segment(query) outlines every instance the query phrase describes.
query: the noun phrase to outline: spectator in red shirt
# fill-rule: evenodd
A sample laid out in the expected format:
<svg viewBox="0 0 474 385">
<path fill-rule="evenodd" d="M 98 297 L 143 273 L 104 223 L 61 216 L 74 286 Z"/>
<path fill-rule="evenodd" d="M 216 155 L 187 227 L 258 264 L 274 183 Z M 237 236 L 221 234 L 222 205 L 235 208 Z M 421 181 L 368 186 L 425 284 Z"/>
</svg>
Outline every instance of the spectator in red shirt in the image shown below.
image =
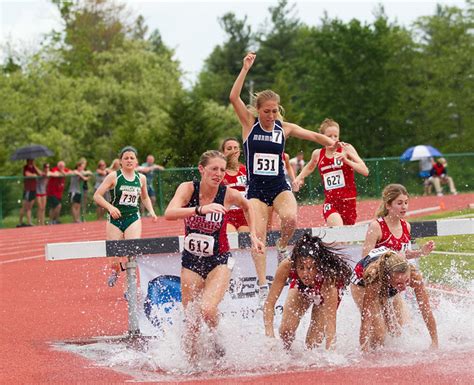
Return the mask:
<svg viewBox="0 0 474 385">
<path fill-rule="evenodd" d="M 28 226 L 32 226 L 31 215 L 36 196 L 36 188 L 37 180 L 30 177 L 35 177 L 41 174 L 41 172 L 35 164 L 33 159 L 28 159 L 26 164 L 23 168 L 24 184 L 24 189 L 22 202 L 22 206 L 20 210 L 19 217 L 19 225 L 16 227 Z M 26 215 L 27 224 L 23 224 L 23 218 Z"/>
<path fill-rule="evenodd" d="M 47 204 L 49 208 L 49 212 L 50 224 L 58 224 L 62 205 L 62 197 L 65 186 L 65 176 L 71 174 L 71 171 L 65 167 L 65 161 L 59 161 L 56 167 L 51 168 L 50 176 L 47 187 Z"/>
<path fill-rule="evenodd" d="M 442 189 L 442 185 L 448 184 L 451 194 L 456 195 L 457 191 L 453 179 L 448 175 L 447 168 L 447 162 L 445 158 L 439 158 L 435 163 L 433 160 L 432 165 L 431 176 L 428 181 L 433 185 L 438 196 L 442 196 L 443 194 Z"/>
</svg>

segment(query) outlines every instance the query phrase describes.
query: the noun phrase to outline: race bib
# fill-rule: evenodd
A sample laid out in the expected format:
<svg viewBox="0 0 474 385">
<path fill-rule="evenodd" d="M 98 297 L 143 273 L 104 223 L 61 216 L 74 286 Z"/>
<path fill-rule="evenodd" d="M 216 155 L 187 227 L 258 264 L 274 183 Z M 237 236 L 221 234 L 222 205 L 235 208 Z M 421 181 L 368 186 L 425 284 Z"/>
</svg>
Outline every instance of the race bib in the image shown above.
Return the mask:
<svg viewBox="0 0 474 385">
<path fill-rule="evenodd" d="M 277 176 L 279 173 L 279 155 L 275 154 L 255 153 L 254 156 L 253 168 L 254 174 L 258 175 L 269 176 Z"/>
<path fill-rule="evenodd" d="M 335 171 L 324 174 L 324 185 L 326 190 L 331 190 L 339 188 L 345 187 L 345 181 L 344 177 L 343 172 L 342 170 L 339 170 Z"/>
<path fill-rule="evenodd" d="M 374 249 L 371 250 L 368 255 L 371 258 L 380 256 L 390 251 L 390 249 L 384 246 Z"/>
<path fill-rule="evenodd" d="M 130 206 L 138 206 L 139 197 L 139 193 L 135 190 L 136 191 L 122 191 L 121 196 L 119 201 L 119 205 Z"/>
<path fill-rule="evenodd" d="M 190 233 L 185 237 L 184 242 L 184 249 L 194 255 L 201 257 L 208 257 L 213 255 L 214 245 L 214 239 L 212 236 L 204 235 L 205 234 Z"/>
<path fill-rule="evenodd" d="M 282 131 L 273 130 L 272 135 L 272 142 L 275 143 L 281 144 L 282 143 L 283 133 Z"/>
<path fill-rule="evenodd" d="M 240 186 L 245 186 L 246 184 L 246 176 L 244 175 L 239 175 L 241 176 L 237 176 L 237 185 Z"/>
<path fill-rule="evenodd" d="M 207 213 L 205 216 L 205 220 L 209 222 L 221 222 L 223 218 L 223 214 L 222 213 L 210 212 L 212 213 Z"/>
</svg>

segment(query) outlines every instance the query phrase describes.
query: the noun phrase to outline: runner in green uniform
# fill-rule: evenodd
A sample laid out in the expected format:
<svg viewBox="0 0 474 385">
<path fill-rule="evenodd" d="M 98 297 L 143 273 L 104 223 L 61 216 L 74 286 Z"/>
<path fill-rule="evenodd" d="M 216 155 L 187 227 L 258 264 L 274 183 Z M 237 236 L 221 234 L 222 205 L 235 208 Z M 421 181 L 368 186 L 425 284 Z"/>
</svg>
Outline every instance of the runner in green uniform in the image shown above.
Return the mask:
<svg viewBox="0 0 474 385">
<path fill-rule="evenodd" d="M 119 157 L 122 167 L 118 170 L 109 174 L 97 189 L 94 195 L 94 199 L 97 204 L 108 211 L 108 220 L 106 226 L 106 234 L 107 240 L 112 240 L 133 239 L 141 237 L 142 226 L 139 209 L 140 199 L 156 223 L 157 218 L 147 191 L 146 177 L 135 170 L 138 163 L 136 149 L 130 146 L 128 146 L 121 150 Z M 112 273 L 108 280 L 108 285 L 112 287 L 116 283 L 120 270 L 120 263 L 116 258 L 112 265 Z M 110 204 L 104 197 L 105 193 L 110 190 L 111 200 Z"/>
</svg>

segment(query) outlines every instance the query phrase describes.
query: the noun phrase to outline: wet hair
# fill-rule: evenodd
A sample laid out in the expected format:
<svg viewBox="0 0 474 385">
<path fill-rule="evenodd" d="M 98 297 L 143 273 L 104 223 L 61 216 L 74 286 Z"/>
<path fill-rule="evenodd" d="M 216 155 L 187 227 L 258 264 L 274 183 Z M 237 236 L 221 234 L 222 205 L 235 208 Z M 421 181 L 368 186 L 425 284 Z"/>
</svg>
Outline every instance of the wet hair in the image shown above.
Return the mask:
<svg viewBox="0 0 474 385">
<path fill-rule="evenodd" d="M 264 90 L 253 94 L 253 100 L 252 104 L 248 107 L 252 113 L 256 116 L 258 116 L 258 111 L 266 101 L 273 101 L 277 102 L 278 106 L 278 110 L 277 119 L 283 122 L 284 109 L 280 103 L 280 95 L 273 91 L 268 89 L 269 90 Z"/>
<path fill-rule="evenodd" d="M 380 298 L 382 304 L 385 303 L 388 297 L 389 287 L 389 278 L 394 273 L 404 273 L 415 269 L 414 265 L 410 265 L 404 256 L 394 251 L 391 250 L 380 256 L 376 261 L 370 263 L 364 272 L 363 278 L 365 285 L 379 282 L 381 283 Z"/>
<path fill-rule="evenodd" d="M 199 161 L 199 165 L 203 166 L 204 167 L 208 164 L 211 159 L 216 158 L 220 158 L 227 162 L 227 160 L 225 156 L 219 151 L 215 150 L 208 150 L 202 154 Z"/>
<path fill-rule="evenodd" d="M 134 153 L 136 157 L 138 157 L 138 153 L 136 149 L 132 146 L 125 146 L 125 147 L 121 149 L 118 155 L 118 156 L 120 160 L 123 156 L 125 152 L 132 152 Z"/>
<path fill-rule="evenodd" d="M 340 129 L 339 124 L 335 121 L 333 119 L 327 118 L 326 119 L 325 118 L 321 124 L 320 123 L 319 132 L 322 134 L 324 134 L 327 128 L 334 126 Z"/>
<path fill-rule="evenodd" d="M 220 147 L 220 150 L 223 154 L 225 147 L 226 143 L 230 141 L 234 141 L 238 143 L 240 148 L 240 143 L 238 139 L 234 137 L 228 137 L 224 139 Z"/>
<path fill-rule="evenodd" d="M 296 243 L 293 249 L 291 259 L 293 267 L 296 268 L 297 260 L 303 258 L 313 258 L 316 264 L 318 272 L 326 279 L 340 283 L 345 287 L 349 284 L 352 273 L 352 269 L 344 259 L 338 249 L 330 245 L 323 242 L 321 238 L 308 234 L 304 234 Z"/>
<path fill-rule="evenodd" d="M 400 195 L 404 195 L 409 196 L 408 192 L 404 186 L 400 184 L 388 184 L 384 189 L 382 193 L 382 201 L 379 207 L 376 212 L 376 217 L 384 217 L 388 215 L 388 211 L 386 207 L 387 203 L 389 205 Z"/>
</svg>

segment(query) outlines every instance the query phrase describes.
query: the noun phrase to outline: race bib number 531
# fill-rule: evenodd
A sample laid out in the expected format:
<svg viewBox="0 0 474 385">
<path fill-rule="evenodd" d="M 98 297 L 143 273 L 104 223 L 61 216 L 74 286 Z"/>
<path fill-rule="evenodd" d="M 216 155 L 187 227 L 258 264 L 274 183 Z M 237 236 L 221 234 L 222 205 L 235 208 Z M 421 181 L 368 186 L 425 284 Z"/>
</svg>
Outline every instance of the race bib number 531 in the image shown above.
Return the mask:
<svg viewBox="0 0 474 385">
<path fill-rule="evenodd" d="M 254 174 L 258 175 L 271 176 L 277 176 L 279 173 L 279 154 L 254 153 L 254 161 L 253 168 Z"/>
</svg>

